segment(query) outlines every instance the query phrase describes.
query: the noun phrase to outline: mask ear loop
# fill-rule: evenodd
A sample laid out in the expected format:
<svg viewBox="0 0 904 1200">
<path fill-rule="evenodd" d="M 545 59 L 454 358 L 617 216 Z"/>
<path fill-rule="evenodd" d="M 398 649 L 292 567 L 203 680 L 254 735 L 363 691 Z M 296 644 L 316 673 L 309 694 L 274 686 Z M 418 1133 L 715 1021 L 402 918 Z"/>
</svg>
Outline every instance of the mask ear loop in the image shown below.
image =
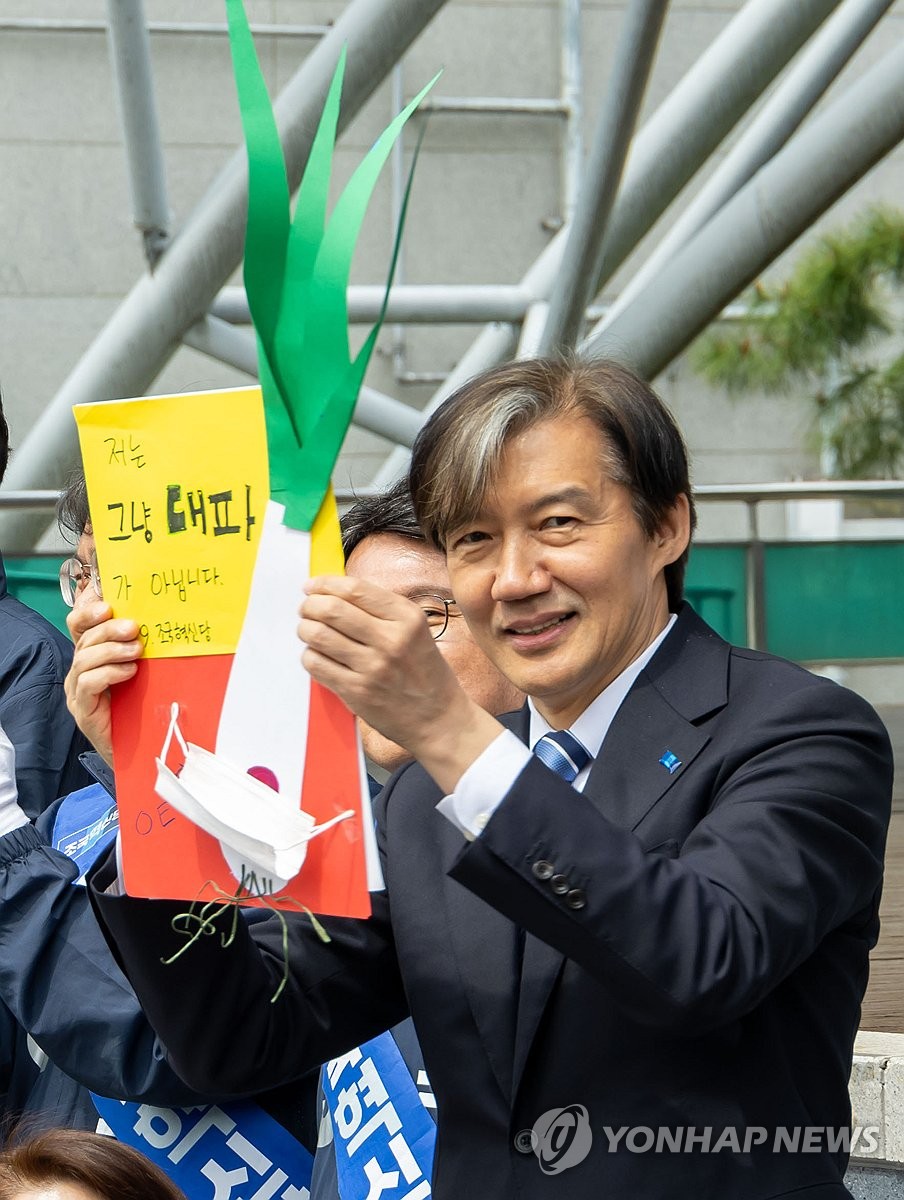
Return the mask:
<svg viewBox="0 0 904 1200">
<path fill-rule="evenodd" d="M 321 824 L 312 826 L 312 827 L 304 841 L 309 841 L 341 822 L 349 819 L 355 816 L 355 810 L 348 809 Z"/>
</svg>

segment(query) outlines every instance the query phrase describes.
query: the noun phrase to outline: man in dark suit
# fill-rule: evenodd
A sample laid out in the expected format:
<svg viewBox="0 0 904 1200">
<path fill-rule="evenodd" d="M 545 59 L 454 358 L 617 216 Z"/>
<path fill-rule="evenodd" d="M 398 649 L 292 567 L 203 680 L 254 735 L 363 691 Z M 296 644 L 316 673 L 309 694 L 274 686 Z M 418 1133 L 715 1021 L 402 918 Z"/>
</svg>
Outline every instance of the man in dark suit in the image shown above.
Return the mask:
<svg viewBox="0 0 904 1200">
<path fill-rule="evenodd" d="M 299 628 L 307 670 L 419 761 L 395 776 L 376 805 L 386 884 L 367 922 L 330 921 L 327 946 L 300 920 L 290 919 L 289 983 L 278 1003 L 268 1004 L 284 965 L 279 929 L 242 927 L 228 946 L 210 937 L 170 966 L 172 904 L 111 897 L 112 861 L 93 880 L 95 900 L 140 997 L 180 1072 L 198 1089 L 267 1087 L 363 1041 L 411 1012 L 439 1107 L 433 1194 L 437 1197 L 677 1197 L 841 1199 L 849 1136 L 848 1071 L 877 917 L 893 766 L 887 736 L 871 709 L 855 695 L 780 659 L 727 645 L 680 600 L 693 512 L 684 446 L 672 418 L 644 383 L 616 364 L 539 361 L 500 367 L 469 382 L 430 419 L 415 448 L 410 484 L 421 527 L 445 551 L 453 594 L 482 650 L 531 700 L 506 728 L 467 699 L 441 661 L 413 605 L 361 581 L 321 577 L 308 585 Z M 372 1195 L 424 1196 L 416 1155 L 393 1140 L 396 1123 L 359 1054 L 335 1072 L 350 1151 L 364 1158 Z M 116 646 L 94 653 L 115 664 Z"/>
</svg>

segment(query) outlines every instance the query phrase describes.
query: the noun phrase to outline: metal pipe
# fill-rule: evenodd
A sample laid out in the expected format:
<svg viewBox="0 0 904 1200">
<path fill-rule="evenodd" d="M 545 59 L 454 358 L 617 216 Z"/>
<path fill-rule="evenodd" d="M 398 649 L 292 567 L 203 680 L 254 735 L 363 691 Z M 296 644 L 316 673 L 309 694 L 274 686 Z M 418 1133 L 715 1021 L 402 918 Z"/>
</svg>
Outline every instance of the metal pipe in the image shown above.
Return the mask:
<svg viewBox="0 0 904 1200">
<path fill-rule="evenodd" d="M 894 0 L 843 0 L 842 4 L 813 36 L 745 132 L 671 226 L 658 241 L 654 249 L 613 303 L 601 329 L 614 319 L 647 284 L 656 277 L 664 265 L 748 179 L 784 145 L 881 17 L 891 6 Z"/>
<path fill-rule="evenodd" d="M 49 18 L 11 18 L 1 17 L 0 22 L 0 31 L 48 33 L 105 34 L 108 28 L 107 21 Z M 147 23 L 148 32 L 152 34 L 185 35 L 195 36 L 204 35 L 226 36 L 229 30 L 225 23 L 200 22 L 152 21 Z M 251 31 L 255 37 L 298 37 L 310 39 L 320 38 L 329 32 L 331 27 L 326 25 L 251 23 Z"/>
<path fill-rule="evenodd" d="M 746 625 L 747 645 L 753 649 L 763 649 L 766 644 L 765 611 L 765 551 L 763 542 L 760 536 L 758 520 L 758 506 L 756 502 L 747 502 L 748 522 L 748 537 L 745 556 L 745 574 L 746 584 L 745 593 Z"/>
<path fill-rule="evenodd" d="M 523 322 L 516 356 L 520 359 L 532 357 L 536 348 L 542 340 L 544 331 L 548 324 L 549 306 L 545 301 L 535 301 L 528 309 Z"/>
<path fill-rule="evenodd" d="M 22 490 L 0 492 L 0 509 L 10 508 L 37 509 L 43 510 L 55 508 L 60 496 L 59 491 L 43 489 L 42 490 L 20 491 Z"/>
<path fill-rule="evenodd" d="M 576 206 L 583 161 L 583 79 L 581 49 L 581 30 L 582 0 L 561 0 L 560 71 L 561 97 L 567 111 L 567 119 L 561 154 L 562 186 L 562 213 L 563 223 L 571 220 Z"/>
<path fill-rule="evenodd" d="M 216 294 L 239 263 L 243 249 L 247 188 L 246 154 L 243 146 L 234 154 L 161 259 L 153 275 L 144 275 L 122 302 L 41 415 L 17 451 L 6 477 L 11 488 L 26 488 L 49 482 L 60 483 L 79 456 L 71 409 L 74 404 L 143 394 L 180 344 L 183 332 L 202 317 Z M 297 186 L 341 46 L 349 47 L 340 124 L 344 129 L 395 63 L 440 8 L 445 0 L 351 0 L 328 35 L 308 54 L 275 104 L 291 188 Z M 25 512 L 0 521 L 0 544 L 12 552 L 31 545 L 41 533 L 41 520 Z"/>
<path fill-rule="evenodd" d="M 253 333 L 239 328 L 208 314 L 186 330 L 182 336 L 183 344 L 208 356 L 235 368 L 254 379 L 258 379 L 258 363 L 256 338 Z"/>
<path fill-rule="evenodd" d="M 889 481 L 865 480 L 820 480 L 804 482 L 775 482 L 756 484 L 731 484 L 699 485 L 694 488 L 694 498 L 707 502 L 732 502 L 755 503 L 824 499 L 868 498 L 873 499 L 904 499 L 904 480 Z"/>
<path fill-rule="evenodd" d="M 702 163 L 833 8 L 839 0 L 750 0 L 722 31 L 637 134 L 604 241 L 604 274 L 617 268 Z M 468 377 L 510 356 L 516 344 L 512 326 L 498 324 L 485 327 L 458 365 L 424 407 L 424 420 Z M 567 226 L 557 234 L 523 277 L 521 284 L 537 300 L 547 300 L 559 269 L 567 237 Z M 391 452 L 374 479 L 382 487 L 398 478 L 407 468 L 408 455 L 401 448 Z M 603 285 L 602 277 L 596 280 L 597 289 Z"/>
<path fill-rule="evenodd" d="M 395 285 L 390 291 L 386 319 L 403 324 L 427 324 L 446 323 L 461 324 L 495 322 L 519 323 L 525 320 L 531 307 L 539 302 L 520 285 Z M 372 324 L 379 318 L 386 287 L 379 285 L 351 285 L 346 292 L 349 324 Z M 210 307 L 210 315 L 234 325 L 251 324 L 244 288 L 235 285 L 222 288 Z M 725 321 L 746 319 L 750 308 L 745 304 L 730 304 L 718 317 Z M 608 313 L 608 306 L 595 304 L 587 308 L 587 320 L 598 321 Z"/>
<path fill-rule="evenodd" d="M 391 180 L 390 228 L 389 236 L 392 241 L 396 239 L 402 215 L 405 187 L 404 129 L 393 145 L 390 158 Z M 394 376 L 397 382 L 407 371 L 407 348 L 405 331 L 401 324 L 391 318 L 394 322 L 391 328 L 391 352 Z M 404 94 L 404 78 L 402 63 L 397 61 L 391 74 L 391 106 L 394 113 L 402 110 Z M 406 243 L 404 237 L 399 243 L 396 253 L 395 283 L 404 285 L 406 274 Z"/>
<path fill-rule="evenodd" d="M 749 0 L 700 57 L 638 133 L 602 247 L 602 265 L 593 290 L 598 293 L 687 182 L 837 4 L 839 0 Z"/>
<path fill-rule="evenodd" d="M 559 117 L 568 115 L 567 105 L 561 100 L 549 98 L 485 97 L 440 97 L 424 100 L 422 107 L 425 113 L 438 113 L 551 116 Z"/>
<path fill-rule="evenodd" d="M 385 321 L 409 324 L 459 323 L 481 323 L 498 320 L 517 322 L 522 320 L 533 297 L 518 285 L 395 285 L 390 291 Z M 374 323 L 378 318 L 386 290 L 382 285 L 353 285 L 348 288 L 347 301 L 350 324 Z M 248 323 L 250 319 L 244 288 L 228 286 L 220 292 L 211 307 L 211 314 L 235 324 Z"/>
<path fill-rule="evenodd" d="M 550 298 L 548 316 L 538 348 L 540 355 L 572 347 L 581 332 L 586 305 L 595 293 L 602 262 L 602 251 L 606 230 L 668 8 L 668 0 L 634 0 L 626 12 L 615 49 L 614 64 L 579 193 L 577 207 L 570 226 L 559 273 Z"/>
<path fill-rule="evenodd" d="M 231 366 L 256 379 L 258 375 L 258 363 L 256 338 L 252 332 L 241 329 L 208 315 L 185 332 L 183 340 L 186 345 Z M 353 415 L 353 423 L 389 440 L 408 447 L 412 446 L 420 425 L 419 413 L 414 409 L 371 388 L 362 387 Z"/>
<path fill-rule="evenodd" d="M 420 413 L 415 409 L 366 385 L 361 388 L 352 419 L 356 425 L 397 444 L 411 448 L 421 427 Z"/>
<path fill-rule="evenodd" d="M 562 219 L 568 221 L 574 212 L 582 165 L 581 0 L 561 0 L 560 77 L 560 97 L 557 101 L 539 98 L 521 99 L 454 98 L 442 97 L 428 99 L 423 107 L 426 112 L 479 113 L 501 115 L 562 115 L 566 120 L 562 146 Z M 409 371 L 407 361 L 407 337 L 399 319 L 392 327 L 392 357 L 395 381 L 402 383 L 445 382 L 445 373 Z M 397 225 L 404 185 L 402 138 L 393 147 L 392 180 L 392 210 L 393 234 Z M 399 63 L 392 76 L 394 110 L 401 106 L 402 68 Z M 396 280 L 403 285 L 405 277 L 404 245 L 396 269 Z M 504 312 L 488 314 L 483 320 L 510 320 L 523 318 L 524 308 L 517 318 Z"/>
<path fill-rule="evenodd" d="M 652 378 L 679 354 L 713 317 L 855 182 L 904 138 L 904 44 L 898 43 L 870 70 L 795 135 L 779 153 L 719 211 L 705 227 L 669 261 L 657 277 L 604 331 L 595 331 L 579 348 L 586 356 L 614 355 L 632 364 L 644 377 Z"/>
<path fill-rule="evenodd" d="M 142 0 L 108 0 L 110 54 L 127 157 L 134 223 L 143 235 L 146 256 L 152 269 L 168 243 L 171 213 L 167 197 L 164 161 L 155 98 L 149 39 Z"/>
</svg>

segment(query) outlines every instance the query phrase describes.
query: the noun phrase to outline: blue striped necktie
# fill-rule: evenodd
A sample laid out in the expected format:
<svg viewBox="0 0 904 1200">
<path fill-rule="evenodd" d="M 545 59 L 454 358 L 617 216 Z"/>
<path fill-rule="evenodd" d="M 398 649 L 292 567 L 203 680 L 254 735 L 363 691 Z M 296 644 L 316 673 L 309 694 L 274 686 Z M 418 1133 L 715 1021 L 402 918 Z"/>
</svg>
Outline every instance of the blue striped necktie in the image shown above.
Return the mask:
<svg viewBox="0 0 904 1200">
<path fill-rule="evenodd" d="M 533 747 L 533 753 L 547 766 L 558 774 L 571 784 L 580 772 L 590 762 L 592 757 L 580 742 L 568 730 L 561 730 L 543 735 Z"/>
</svg>

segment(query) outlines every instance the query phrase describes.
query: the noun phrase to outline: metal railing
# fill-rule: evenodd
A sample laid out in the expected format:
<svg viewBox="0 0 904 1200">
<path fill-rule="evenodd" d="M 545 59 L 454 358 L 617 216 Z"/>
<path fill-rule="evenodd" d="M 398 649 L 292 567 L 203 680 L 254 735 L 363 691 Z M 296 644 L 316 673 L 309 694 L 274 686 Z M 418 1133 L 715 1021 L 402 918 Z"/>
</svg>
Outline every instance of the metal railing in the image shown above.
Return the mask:
<svg viewBox="0 0 904 1200">
<path fill-rule="evenodd" d="M 764 542 L 760 532 L 759 507 L 762 503 L 822 499 L 904 499 L 904 481 L 816 481 L 780 483 L 705 485 L 695 487 L 695 498 L 698 503 L 732 502 L 745 504 L 747 508 L 746 565 L 746 621 L 747 643 L 751 648 L 761 649 L 766 647 L 765 563 Z"/>
</svg>

